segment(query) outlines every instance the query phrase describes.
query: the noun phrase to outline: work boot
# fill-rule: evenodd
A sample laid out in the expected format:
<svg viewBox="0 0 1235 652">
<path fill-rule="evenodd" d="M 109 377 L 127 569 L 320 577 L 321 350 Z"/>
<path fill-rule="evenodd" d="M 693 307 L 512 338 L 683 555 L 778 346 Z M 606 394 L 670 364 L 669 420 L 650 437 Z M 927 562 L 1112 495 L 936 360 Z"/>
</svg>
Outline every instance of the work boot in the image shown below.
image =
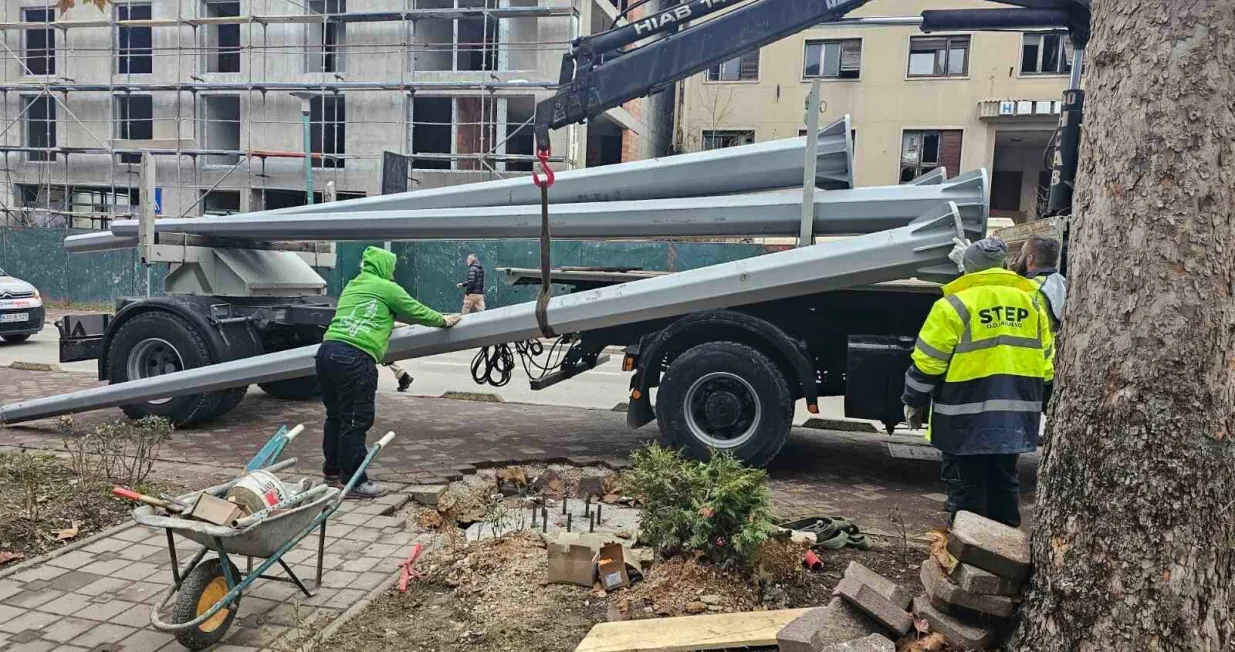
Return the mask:
<svg viewBox="0 0 1235 652">
<path fill-rule="evenodd" d="M 384 486 L 372 481 L 367 481 L 353 487 L 346 497 L 348 499 L 374 499 L 385 495 L 389 492 Z"/>
<path fill-rule="evenodd" d="M 398 376 L 398 383 L 397 392 L 405 392 L 411 385 L 413 381 L 413 377 L 408 373 L 404 372 Z"/>
</svg>

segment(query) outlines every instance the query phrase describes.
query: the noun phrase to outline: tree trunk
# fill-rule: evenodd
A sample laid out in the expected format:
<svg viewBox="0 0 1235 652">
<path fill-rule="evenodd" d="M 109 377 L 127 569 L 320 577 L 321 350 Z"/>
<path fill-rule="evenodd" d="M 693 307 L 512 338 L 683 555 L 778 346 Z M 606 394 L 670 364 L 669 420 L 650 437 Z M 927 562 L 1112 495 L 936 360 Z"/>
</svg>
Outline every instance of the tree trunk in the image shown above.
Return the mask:
<svg viewBox="0 0 1235 652">
<path fill-rule="evenodd" d="M 1235 647 L 1235 219 L 1235 3 L 1231 0 L 1093 0 L 1094 32 L 1086 74 L 1087 106 L 1071 253 L 1071 295 L 1062 340 L 1049 437 L 1041 465 L 1033 543 L 1034 577 L 1010 649 L 1029 652 L 1168 651 L 1231 651 Z"/>
</svg>

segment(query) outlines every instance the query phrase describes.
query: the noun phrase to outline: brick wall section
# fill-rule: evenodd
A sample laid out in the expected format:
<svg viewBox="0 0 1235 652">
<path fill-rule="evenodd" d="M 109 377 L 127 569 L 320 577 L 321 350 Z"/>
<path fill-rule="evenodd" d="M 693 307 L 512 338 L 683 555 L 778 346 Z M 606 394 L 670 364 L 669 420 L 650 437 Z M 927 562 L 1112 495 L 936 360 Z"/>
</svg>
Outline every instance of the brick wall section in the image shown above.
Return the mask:
<svg viewBox="0 0 1235 652">
<path fill-rule="evenodd" d="M 622 132 L 621 162 L 627 162 L 640 159 L 639 150 L 639 134 L 625 128 Z M 643 98 L 637 98 L 622 105 L 624 109 L 631 113 L 637 119 L 642 117 Z M 646 5 L 635 8 L 628 12 L 627 17 L 628 22 L 634 22 L 645 14 Z"/>
</svg>

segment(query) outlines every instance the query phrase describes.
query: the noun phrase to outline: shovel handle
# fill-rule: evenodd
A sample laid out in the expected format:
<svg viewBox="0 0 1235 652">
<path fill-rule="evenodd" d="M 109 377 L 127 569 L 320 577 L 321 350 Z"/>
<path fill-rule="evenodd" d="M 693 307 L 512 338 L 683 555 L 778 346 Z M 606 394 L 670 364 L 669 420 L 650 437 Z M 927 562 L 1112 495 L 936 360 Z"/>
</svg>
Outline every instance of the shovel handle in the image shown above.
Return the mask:
<svg viewBox="0 0 1235 652">
<path fill-rule="evenodd" d="M 115 486 L 112 490 L 113 494 L 119 497 L 154 506 L 163 508 L 171 512 L 178 513 L 183 512 L 183 507 L 175 503 L 147 495 L 119 486 Z"/>
</svg>

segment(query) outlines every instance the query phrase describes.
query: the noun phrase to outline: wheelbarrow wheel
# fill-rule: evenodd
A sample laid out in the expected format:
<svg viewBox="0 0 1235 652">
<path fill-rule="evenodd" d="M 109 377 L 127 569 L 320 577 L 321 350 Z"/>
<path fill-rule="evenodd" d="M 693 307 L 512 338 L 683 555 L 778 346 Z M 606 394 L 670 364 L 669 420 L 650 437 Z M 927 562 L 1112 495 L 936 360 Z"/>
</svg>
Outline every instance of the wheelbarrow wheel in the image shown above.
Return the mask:
<svg viewBox="0 0 1235 652">
<path fill-rule="evenodd" d="M 182 583 L 173 612 L 173 622 L 178 624 L 191 621 L 205 613 L 226 595 L 229 591 L 221 559 L 213 558 L 200 563 L 192 569 Z M 238 595 L 233 602 L 196 627 L 175 634 L 180 644 L 191 650 L 202 650 L 222 640 L 235 618 L 242 596 Z M 228 561 L 230 573 L 235 581 L 240 581 L 238 569 Z"/>
</svg>

